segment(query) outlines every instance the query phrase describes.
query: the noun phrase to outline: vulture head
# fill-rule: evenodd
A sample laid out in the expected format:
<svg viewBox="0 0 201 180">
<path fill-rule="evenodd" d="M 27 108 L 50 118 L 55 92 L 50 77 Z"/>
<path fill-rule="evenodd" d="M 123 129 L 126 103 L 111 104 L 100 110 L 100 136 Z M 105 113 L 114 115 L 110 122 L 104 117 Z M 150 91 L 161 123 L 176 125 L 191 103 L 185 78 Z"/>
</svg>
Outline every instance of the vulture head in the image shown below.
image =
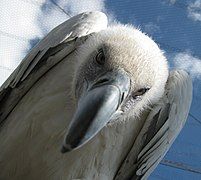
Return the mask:
<svg viewBox="0 0 201 180">
<path fill-rule="evenodd" d="M 62 149 L 63 153 L 77 148 L 83 145 L 93 137 L 116 115 L 123 117 L 130 116 L 136 117 L 146 108 L 150 105 L 156 103 L 162 96 L 164 92 L 165 86 L 168 76 L 168 68 L 167 61 L 162 52 L 154 41 L 138 30 L 132 27 L 119 25 L 109 27 L 105 30 L 90 35 L 84 44 L 77 49 L 76 62 L 78 62 L 76 68 L 72 87 L 72 91 L 75 97 L 77 104 L 77 108 L 66 135 L 64 141 Z"/>
</svg>

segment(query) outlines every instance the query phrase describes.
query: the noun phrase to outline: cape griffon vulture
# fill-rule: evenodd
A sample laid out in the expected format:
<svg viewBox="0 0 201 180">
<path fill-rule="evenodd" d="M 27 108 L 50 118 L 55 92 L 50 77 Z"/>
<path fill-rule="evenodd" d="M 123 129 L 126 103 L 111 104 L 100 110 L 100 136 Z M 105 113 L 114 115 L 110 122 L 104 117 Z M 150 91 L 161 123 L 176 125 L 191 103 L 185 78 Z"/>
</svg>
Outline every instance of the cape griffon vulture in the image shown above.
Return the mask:
<svg viewBox="0 0 201 180">
<path fill-rule="evenodd" d="M 192 85 L 191 80 L 186 72 L 179 70 L 169 72 L 166 58 L 155 42 L 134 27 L 118 24 L 107 27 L 107 16 L 100 12 L 86 12 L 73 17 L 54 29 L 41 41 L 36 45 L 2 86 L 0 90 L 0 120 L 1 124 L 0 135 L 0 179 L 41 180 L 59 179 L 72 180 L 70 179 L 108 180 L 146 179 L 156 167 L 170 147 L 185 123 L 190 107 L 192 95 Z"/>
</svg>

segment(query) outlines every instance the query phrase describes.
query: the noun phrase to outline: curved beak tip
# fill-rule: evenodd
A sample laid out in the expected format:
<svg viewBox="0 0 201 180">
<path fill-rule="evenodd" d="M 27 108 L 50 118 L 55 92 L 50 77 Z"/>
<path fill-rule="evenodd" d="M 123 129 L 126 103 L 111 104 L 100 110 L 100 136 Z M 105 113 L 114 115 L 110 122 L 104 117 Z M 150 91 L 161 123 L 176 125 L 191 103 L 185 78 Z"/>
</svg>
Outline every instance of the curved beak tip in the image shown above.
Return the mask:
<svg viewBox="0 0 201 180">
<path fill-rule="evenodd" d="M 85 94 L 80 97 L 76 111 L 69 127 L 68 133 L 65 138 L 63 146 L 61 149 L 61 153 L 65 153 L 82 146 L 92 138 L 110 121 L 112 116 L 116 113 L 119 106 L 122 102 L 125 97 L 126 97 L 130 87 L 130 78 L 125 74 L 121 72 L 116 73 L 111 73 L 101 76 L 94 85 L 93 83 L 91 88 L 85 91 Z M 110 79 L 107 81 L 101 81 L 104 79 Z"/>
</svg>

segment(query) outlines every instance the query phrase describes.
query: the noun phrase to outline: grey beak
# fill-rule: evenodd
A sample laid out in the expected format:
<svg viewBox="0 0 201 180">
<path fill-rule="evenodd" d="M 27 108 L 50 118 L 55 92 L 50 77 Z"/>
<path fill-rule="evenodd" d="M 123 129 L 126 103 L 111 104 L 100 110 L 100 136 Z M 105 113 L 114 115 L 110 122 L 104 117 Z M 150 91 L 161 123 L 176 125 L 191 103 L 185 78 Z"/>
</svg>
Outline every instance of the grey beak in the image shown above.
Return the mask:
<svg viewBox="0 0 201 180">
<path fill-rule="evenodd" d="M 112 115 L 116 112 L 118 108 L 127 95 L 130 88 L 130 79 L 122 70 L 117 72 L 110 72 L 98 78 L 98 79 L 86 92 L 82 94 L 82 96 L 79 100 L 77 109 L 72 120 L 70 125 L 62 147 L 61 152 L 64 153 L 70 151 L 79 147 L 83 145 L 96 135 L 110 120 Z"/>
</svg>

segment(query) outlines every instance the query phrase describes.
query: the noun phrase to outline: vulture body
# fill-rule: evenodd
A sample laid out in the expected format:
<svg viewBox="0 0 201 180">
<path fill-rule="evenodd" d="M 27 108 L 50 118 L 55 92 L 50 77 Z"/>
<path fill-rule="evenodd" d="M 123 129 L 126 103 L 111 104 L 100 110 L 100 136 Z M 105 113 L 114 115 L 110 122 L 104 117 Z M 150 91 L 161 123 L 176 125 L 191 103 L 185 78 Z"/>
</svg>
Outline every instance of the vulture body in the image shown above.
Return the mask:
<svg viewBox="0 0 201 180">
<path fill-rule="evenodd" d="M 184 125 L 189 111 L 192 95 L 192 85 L 191 80 L 187 73 L 181 70 L 169 71 L 166 59 L 160 49 L 150 38 L 133 27 L 118 24 L 107 28 L 107 17 L 102 12 L 86 12 L 73 17 L 54 29 L 40 42 L 34 47 L 0 89 L 0 121 L 1 125 L 0 134 L 0 179 L 6 180 L 11 179 L 29 180 L 62 179 L 68 180 L 75 179 L 117 180 L 138 179 L 146 179 L 162 159 Z"/>
</svg>

